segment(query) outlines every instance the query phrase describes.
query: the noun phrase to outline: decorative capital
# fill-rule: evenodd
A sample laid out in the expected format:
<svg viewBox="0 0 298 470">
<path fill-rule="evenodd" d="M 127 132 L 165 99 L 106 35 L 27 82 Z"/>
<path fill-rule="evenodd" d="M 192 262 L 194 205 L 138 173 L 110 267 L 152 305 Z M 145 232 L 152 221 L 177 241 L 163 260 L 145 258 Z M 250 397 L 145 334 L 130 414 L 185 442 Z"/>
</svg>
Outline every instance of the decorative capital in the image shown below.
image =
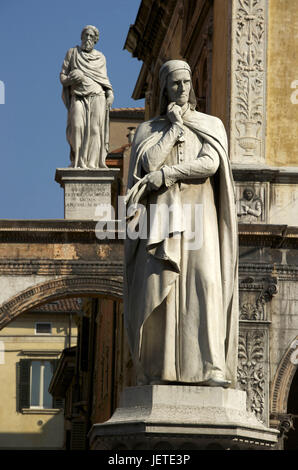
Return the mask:
<svg viewBox="0 0 298 470">
<path fill-rule="evenodd" d="M 290 430 L 295 428 L 294 427 L 294 421 L 293 421 L 295 416 L 293 414 L 279 413 L 272 413 L 270 416 L 270 420 L 273 426 L 279 430 L 280 432 L 280 438 L 286 438 L 287 440 L 287 435 Z"/>
<path fill-rule="evenodd" d="M 256 291 L 256 299 L 252 304 L 251 300 L 240 305 L 240 320 L 252 320 L 250 321 L 266 320 L 265 309 L 265 304 L 271 301 L 271 300 L 278 292 L 278 282 L 277 277 L 273 276 L 270 276 L 256 280 L 254 277 L 248 277 L 241 280 L 240 285 L 240 290 L 251 292 L 252 291 Z"/>
</svg>

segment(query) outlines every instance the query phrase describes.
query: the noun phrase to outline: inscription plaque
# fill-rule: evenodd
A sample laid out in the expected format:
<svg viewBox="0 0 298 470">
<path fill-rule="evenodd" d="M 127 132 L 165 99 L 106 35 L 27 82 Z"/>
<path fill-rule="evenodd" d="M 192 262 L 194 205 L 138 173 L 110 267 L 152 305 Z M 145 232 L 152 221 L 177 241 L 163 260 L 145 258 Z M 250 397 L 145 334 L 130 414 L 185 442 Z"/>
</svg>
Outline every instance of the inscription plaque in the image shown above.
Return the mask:
<svg viewBox="0 0 298 470">
<path fill-rule="evenodd" d="M 119 171 L 119 170 L 100 169 L 94 170 L 83 170 L 70 168 L 68 169 L 57 169 L 55 179 L 64 188 L 64 215 L 65 219 L 80 220 L 97 220 L 98 206 L 105 205 L 106 215 L 107 219 L 112 218 L 111 210 L 109 210 L 111 203 L 112 185 Z"/>
</svg>

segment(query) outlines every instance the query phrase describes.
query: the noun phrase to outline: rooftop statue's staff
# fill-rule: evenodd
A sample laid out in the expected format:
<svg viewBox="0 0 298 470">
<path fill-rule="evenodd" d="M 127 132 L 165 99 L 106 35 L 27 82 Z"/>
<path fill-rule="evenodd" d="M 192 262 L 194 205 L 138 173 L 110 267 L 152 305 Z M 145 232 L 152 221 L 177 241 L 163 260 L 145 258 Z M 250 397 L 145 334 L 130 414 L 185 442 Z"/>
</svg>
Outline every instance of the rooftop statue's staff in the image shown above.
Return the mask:
<svg viewBox="0 0 298 470">
<path fill-rule="evenodd" d="M 137 368 L 138 384 L 176 383 L 202 384 L 212 386 L 234 386 L 236 381 L 238 332 L 237 237 L 236 208 L 233 180 L 228 157 L 226 132 L 220 119 L 195 111 L 196 102 L 191 80 L 190 67 L 184 61 L 170 60 L 160 68 L 160 116 L 142 124 L 138 128 L 133 141 L 129 174 L 127 204 L 131 210 L 133 203 L 140 202 L 149 209 L 150 205 L 176 207 L 173 217 L 158 218 L 159 230 L 149 231 L 147 238 L 125 238 L 125 319 L 130 345 Z M 201 243 L 192 245 L 187 234 L 187 225 L 194 228 L 194 238 L 201 230 Z M 137 227 L 141 211 L 135 211 L 132 222 Z M 200 227 L 197 226 L 197 207 L 201 208 Z M 184 209 L 187 205 L 190 209 L 186 214 Z M 166 231 L 165 222 L 169 225 Z"/>
<path fill-rule="evenodd" d="M 81 46 L 77 46 L 68 50 L 66 54 L 60 75 L 60 79 L 63 86 L 63 99 L 68 111 L 68 117 L 66 134 L 70 147 L 70 154 L 71 166 L 75 168 L 82 168 L 93 169 L 106 167 L 105 161 L 108 150 L 109 138 L 109 110 L 113 102 L 114 97 L 112 87 L 107 75 L 106 60 L 102 53 L 93 48 L 99 38 L 99 32 L 96 27 L 89 25 L 82 30 L 81 37 Z"/>
</svg>

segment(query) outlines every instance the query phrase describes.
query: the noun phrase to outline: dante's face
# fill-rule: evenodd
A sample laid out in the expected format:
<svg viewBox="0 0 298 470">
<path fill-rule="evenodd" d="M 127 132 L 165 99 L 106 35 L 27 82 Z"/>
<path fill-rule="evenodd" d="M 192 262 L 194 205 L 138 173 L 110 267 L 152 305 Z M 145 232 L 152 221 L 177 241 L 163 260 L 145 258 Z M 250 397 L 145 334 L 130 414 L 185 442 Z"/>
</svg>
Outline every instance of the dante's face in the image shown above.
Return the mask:
<svg viewBox="0 0 298 470">
<path fill-rule="evenodd" d="M 169 102 L 174 102 L 180 106 L 182 106 L 188 102 L 190 93 L 191 85 L 190 73 L 186 70 L 177 70 L 170 73 L 167 79 L 167 93 Z"/>
<path fill-rule="evenodd" d="M 96 38 L 94 32 L 90 29 L 88 29 L 84 31 L 82 37 L 82 44 L 81 46 L 83 50 L 88 51 L 88 52 L 92 50 L 96 42 Z"/>
</svg>

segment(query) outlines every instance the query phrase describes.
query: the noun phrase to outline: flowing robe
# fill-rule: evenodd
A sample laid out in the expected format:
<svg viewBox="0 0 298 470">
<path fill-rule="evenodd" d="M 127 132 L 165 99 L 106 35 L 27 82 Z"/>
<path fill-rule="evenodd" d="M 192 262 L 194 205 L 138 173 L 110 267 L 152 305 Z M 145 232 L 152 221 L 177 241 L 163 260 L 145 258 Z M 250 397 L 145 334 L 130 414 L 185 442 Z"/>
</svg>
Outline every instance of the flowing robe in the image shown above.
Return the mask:
<svg viewBox="0 0 298 470">
<path fill-rule="evenodd" d="M 72 70 L 79 70 L 85 75 L 82 83 L 70 86 L 63 86 L 63 91 L 62 98 L 68 110 L 68 117 L 66 134 L 71 150 L 70 158 L 73 166 L 77 165 L 82 167 L 93 168 L 105 167 L 105 159 L 108 151 L 109 135 L 109 111 L 106 104 L 105 90 L 113 90 L 107 74 L 105 56 L 100 52 L 94 49 L 90 52 L 85 52 L 78 46 L 69 50 L 65 57 L 60 76 L 62 82 Z"/>
<path fill-rule="evenodd" d="M 211 377 L 225 377 L 235 385 L 236 377 L 238 330 L 237 241 L 236 207 L 233 183 L 227 152 L 227 141 L 223 123 L 218 119 L 189 109 L 183 116 L 182 137 L 177 125 L 173 125 L 163 116 L 140 125 L 136 133 L 132 149 L 128 186 L 130 190 L 128 197 L 128 206 L 139 200 L 142 178 L 147 173 L 161 168 L 164 174 L 165 184 L 157 191 L 152 191 L 140 200 L 148 209 L 150 204 L 166 205 L 180 207 L 179 216 L 170 218 L 169 236 L 163 236 L 164 231 L 149 233 L 146 239 L 131 239 L 127 237 L 125 243 L 125 294 L 124 314 L 130 345 L 138 371 L 139 383 L 179 382 L 188 383 L 203 383 Z M 186 240 L 185 217 L 181 216 L 185 204 L 191 204 L 190 214 L 192 226 L 196 230 L 195 207 L 199 206 L 203 208 L 201 224 L 202 245 L 189 250 Z M 179 231 L 180 237 L 171 236 Z M 135 219 L 140 217 L 137 211 Z"/>
</svg>

